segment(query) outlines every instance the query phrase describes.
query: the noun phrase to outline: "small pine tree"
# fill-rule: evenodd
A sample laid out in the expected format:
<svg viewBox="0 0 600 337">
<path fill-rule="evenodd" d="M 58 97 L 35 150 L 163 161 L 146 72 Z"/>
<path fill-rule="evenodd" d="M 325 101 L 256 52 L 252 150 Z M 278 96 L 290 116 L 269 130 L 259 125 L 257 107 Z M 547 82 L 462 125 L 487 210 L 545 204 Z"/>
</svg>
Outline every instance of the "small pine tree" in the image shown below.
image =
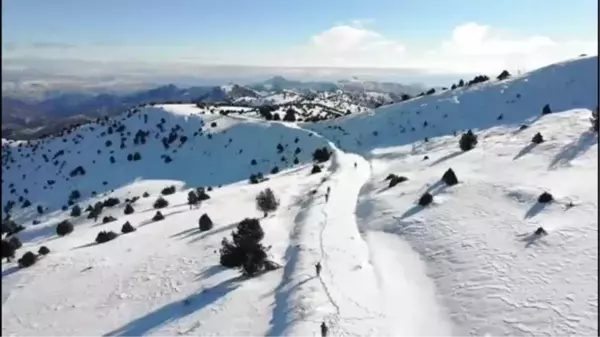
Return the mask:
<svg viewBox="0 0 600 337">
<path fill-rule="evenodd" d="M 74 217 L 78 217 L 81 216 L 82 211 L 79 205 L 75 204 L 77 205 L 74 205 L 70 214 L 70 216 Z"/>
<path fill-rule="evenodd" d="M 275 196 L 273 192 L 269 187 L 259 193 L 256 198 L 256 203 L 258 210 L 263 211 L 266 218 L 269 212 L 275 211 L 279 207 L 279 203 Z"/>
<path fill-rule="evenodd" d="M 241 268 L 243 273 L 248 276 L 252 276 L 264 270 L 268 261 L 267 258 L 266 249 L 260 243 L 264 237 L 264 233 L 258 219 L 247 219 L 241 221 L 238 225 L 235 231 L 232 232 L 232 242 L 224 238 L 222 242 L 222 246 L 220 250 L 220 264 L 229 268 Z"/>
<path fill-rule="evenodd" d="M 136 231 L 136 227 L 135 229 L 128 221 L 125 223 L 124 223 L 121 229 L 121 231 L 123 234 L 130 233 Z"/>
<path fill-rule="evenodd" d="M 200 231 L 207 231 L 213 228 L 213 223 L 209 216 L 205 213 L 199 219 L 199 227 Z"/>
<path fill-rule="evenodd" d="M 188 192 L 188 196 L 187 199 L 188 205 L 193 206 L 197 205 L 199 201 L 199 199 L 196 193 L 192 190 L 193 191 Z"/>
<path fill-rule="evenodd" d="M 168 206 L 169 204 L 167 200 L 161 197 L 160 197 L 154 202 L 153 207 L 153 208 L 158 209 L 164 208 Z"/>
<path fill-rule="evenodd" d="M 158 210 L 154 216 L 153 216 L 152 220 L 155 221 L 159 221 L 164 219 L 164 215 L 159 211 Z"/>
<path fill-rule="evenodd" d="M 127 215 L 134 213 L 135 210 L 134 209 L 131 204 L 128 203 L 125 208 L 124 210 L 124 214 Z"/>
<path fill-rule="evenodd" d="M 477 137 L 471 130 L 468 130 L 467 132 L 462 135 L 459 141 L 459 146 L 462 151 L 468 151 L 472 149 L 478 144 Z"/>
</svg>

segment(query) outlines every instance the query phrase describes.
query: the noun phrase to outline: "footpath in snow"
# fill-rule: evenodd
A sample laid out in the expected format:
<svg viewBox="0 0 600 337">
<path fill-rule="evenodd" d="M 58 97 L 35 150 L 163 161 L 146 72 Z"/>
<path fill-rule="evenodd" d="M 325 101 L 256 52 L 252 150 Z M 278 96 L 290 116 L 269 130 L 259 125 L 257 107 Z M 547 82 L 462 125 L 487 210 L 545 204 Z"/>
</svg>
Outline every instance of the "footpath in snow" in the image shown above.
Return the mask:
<svg viewBox="0 0 600 337">
<path fill-rule="evenodd" d="M 399 239 L 382 235 L 367 235 L 362 238 L 355 216 L 357 200 L 364 183 L 371 177 L 370 165 L 360 156 L 343 152 L 330 143 L 333 151 L 330 173 L 303 211 L 298 215 L 291 242 L 299 242 L 296 246 L 290 246 L 294 251 L 287 256 L 288 264 L 284 273 L 285 291 L 285 302 L 288 306 L 278 319 L 282 328 L 272 330 L 271 335 L 281 334 L 290 335 L 317 335 L 320 323 L 325 321 L 332 336 L 412 335 L 449 335 L 451 326 L 431 308 L 436 305 L 433 295 L 414 290 L 423 288 L 422 281 L 427 282 L 424 270 L 418 268 L 410 273 L 421 273 L 407 278 L 407 271 L 403 270 L 402 261 L 412 258 L 411 266 L 421 265 L 417 255 L 404 243 L 406 249 L 396 253 L 394 247 Z M 315 265 L 319 261 L 322 266 L 320 277 L 316 277 Z M 379 264 L 372 265 L 373 253 L 382 260 Z M 429 324 L 432 318 L 437 324 Z M 330 191 L 326 199 L 328 187 Z"/>
</svg>

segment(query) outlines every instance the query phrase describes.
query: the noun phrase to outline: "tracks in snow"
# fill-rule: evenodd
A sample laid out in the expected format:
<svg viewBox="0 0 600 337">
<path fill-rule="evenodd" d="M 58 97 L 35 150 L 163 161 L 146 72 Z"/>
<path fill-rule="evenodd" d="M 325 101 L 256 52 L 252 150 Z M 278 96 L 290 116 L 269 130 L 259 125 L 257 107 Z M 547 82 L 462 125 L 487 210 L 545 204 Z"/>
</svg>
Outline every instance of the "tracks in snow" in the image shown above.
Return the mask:
<svg viewBox="0 0 600 337">
<path fill-rule="evenodd" d="M 351 243 L 350 247 L 363 244 L 362 248 L 368 249 L 368 246 L 359 230 L 354 214 L 360 192 L 363 186 L 370 179 L 371 171 L 357 171 L 357 167 L 352 167 L 354 163 L 360 162 L 360 170 L 370 167 L 367 161 L 360 156 L 353 154 L 347 154 L 342 151 L 330 141 L 315 132 L 298 128 L 314 136 L 325 139 L 333 152 L 330 169 L 330 196 L 325 204 L 321 205 L 321 221 L 319 221 L 319 237 L 320 261 L 323 267 L 319 280 L 327 298 L 335 310 L 323 319 L 328 325 L 330 333 L 339 336 L 359 336 L 365 333 L 349 332 L 353 330 L 352 323 L 363 322 L 358 324 L 364 325 L 365 321 L 384 318 L 386 316 L 362 304 L 347 292 L 351 291 L 354 296 L 355 289 L 345 289 L 334 281 L 337 276 L 345 279 L 353 276 L 344 274 L 350 269 L 351 274 L 363 268 L 355 265 L 355 269 L 343 264 L 353 263 L 356 259 L 344 259 L 330 263 L 332 259 L 336 259 L 336 254 L 346 255 L 350 256 L 355 253 L 352 248 L 346 254 L 344 245 L 336 250 L 336 242 L 327 243 L 327 232 L 334 223 L 337 230 L 341 230 L 342 234 L 336 231 L 335 236 L 339 235 Z M 348 175 L 349 181 L 354 181 L 356 185 L 351 187 L 352 191 L 348 197 L 348 191 L 340 191 L 338 186 L 342 177 Z M 336 212 L 335 219 L 331 219 L 327 209 L 338 206 L 341 217 Z M 348 311 L 355 312 L 354 317 L 345 317 L 341 314 L 345 307 L 344 302 L 349 305 Z M 358 249 L 358 260 L 362 260 L 361 249 Z M 378 284 L 374 282 L 370 290 L 375 290 Z M 328 249 L 333 249 L 333 256 L 328 253 Z M 361 277 L 365 277 L 364 271 L 359 271 Z M 375 273 L 366 276 L 375 279 Z M 368 329 L 370 335 L 374 329 Z M 368 284 L 359 284 L 365 286 L 369 288 Z M 353 161 L 352 156 L 358 157 Z M 352 196 L 356 191 L 357 197 Z M 340 270 L 343 274 L 337 275 Z M 338 204 L 332 206 L 332 202 Z M 359 182 L 355 179 L 360 177 Z M 357 237 L 359 241 L 354 241 Z M 345 322 L 350 324 L 340 324 Z"/>
</svg>

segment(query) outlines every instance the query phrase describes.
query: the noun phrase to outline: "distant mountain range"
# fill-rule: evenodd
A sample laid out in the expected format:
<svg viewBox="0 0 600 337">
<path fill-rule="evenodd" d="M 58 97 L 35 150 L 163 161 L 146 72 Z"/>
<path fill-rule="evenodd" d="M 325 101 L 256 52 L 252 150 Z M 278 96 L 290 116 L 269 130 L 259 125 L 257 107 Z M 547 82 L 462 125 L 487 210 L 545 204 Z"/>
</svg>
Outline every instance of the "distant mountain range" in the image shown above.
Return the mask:
<svg viewBox="0 0 600 337">
<path fill-rule="evenodd" d="M 32 138 L 58 130 L 69 124 L 80 123 L 100 117 L 114 115 L 139 104 L 177 102 L 185 103 L 198 102 L 226 102 L 247 103 L 252 100 L 256 106 L 260 97 L 288 91 L 304 95 L 313 93 L 342 91 L 349 93 L 368 93 L 385 94 L 387 98 L 381 102 L 362 101 L 367 107 L 397 101 L 402 94 L 415 95 L 427 89 L 416 85 L 405 85 L 397 83 L 351 80 L 344 80 L 336 82 L 305 82 L 290 80 L 277 76 L 264 81 L 246 86 L 234 84 L 218 86 L 201 86 L 186 88 L 180 88 L 172 84 L 130 94 L 97 94 L 62 92 L 48 93 L 45 98 L 36 100 L 9 96 L 3 93 L 2 102 L 2 130 L 4 138 Z M 267 100 L 259 104 L 270 104 Z"/>
</svg>

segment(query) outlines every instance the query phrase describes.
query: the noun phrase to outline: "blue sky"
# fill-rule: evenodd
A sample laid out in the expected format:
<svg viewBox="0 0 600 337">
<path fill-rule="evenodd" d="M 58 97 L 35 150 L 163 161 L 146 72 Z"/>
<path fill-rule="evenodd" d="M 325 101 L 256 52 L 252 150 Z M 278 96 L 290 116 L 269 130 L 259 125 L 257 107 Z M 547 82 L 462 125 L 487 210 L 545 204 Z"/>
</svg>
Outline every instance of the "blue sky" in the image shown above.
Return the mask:
<svg viewBox="0 0 600 337">
<path fill-rule="evenodd" d="M 223 46 L 232 49 L 259 44 L 261 48 L 279 48 L 304 42 L 307 38 L 338 23 L 359 19 L 371 20 L 370 27 L 387 36 L 409 42 L 438 40 L 446 36 L 456 26 L 465 22 L 474 21 L 497 27 L 514 29 L 523 34 L 543 34 L 559 38 L 582 37 L 593 37 L 597 30 L 597 1 L 591 0 L 451 0 L 433 0 L 411 1 L 389 0 L 310 0 L 296 1 L 274 0 L 211 0 L 106 0 L 98 1 L 76 0 L 3 0 L 2 38 L 4 42 L 35 43 L 155 45 L 199 44 L 209 46 Z"/>
<path fill-rule="evenodd" d="M 494 72 L 505 68 L 527 70 L 583 53 L 597 53 L 597 1 L 593 0 L 361 0 L 211 0 L 2 0 L 2 18 L 3 60 L 50 59 L 67 62 L 78 60 L 94 62 L 143 61 L 154 62 L 172 73 L 176 63 L 213 64 L 290 67 L 369 67 L 400 68 L 429 73 Z M 179 71 L 189 71 L 178 66 Z"/>
</svg>

